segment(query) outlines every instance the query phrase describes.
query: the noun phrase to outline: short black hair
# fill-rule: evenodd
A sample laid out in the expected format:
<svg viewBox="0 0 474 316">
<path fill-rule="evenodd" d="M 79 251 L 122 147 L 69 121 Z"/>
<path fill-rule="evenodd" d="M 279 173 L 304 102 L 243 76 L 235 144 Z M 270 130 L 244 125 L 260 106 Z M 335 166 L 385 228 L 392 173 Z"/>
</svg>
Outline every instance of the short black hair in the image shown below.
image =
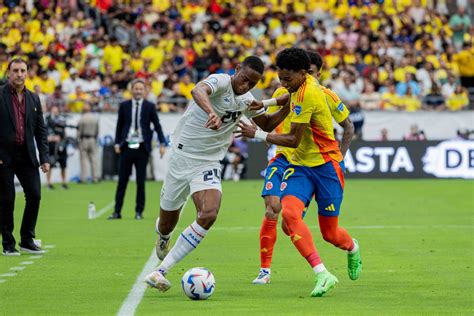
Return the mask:
<svg viewBox="0 0 474 316">
<path fill-rule="evenodd" d="M 309 50 L 307 50 L 307 53 L 310 59 L 310 63 L 313 65 L 316 65 L 317 69 L 316 69 L 317 71 L 321 70 L 323 63 L 323 59 L 321 55 L 317 52 Z"/>
<path fill-rule="evenodd" d="M 247 67 L 249 67 L 254 70 L 261 74 L 263 74 L 264 70 L 264 64 L 262 60 L 259 57 L 255 56 L 247 56 L 241 64 L 241 66 L 242 68 Z"/>
<path fill-rule="evenodd" d="M 131 89 L 132 87 L 132 90 L 135 85 L 140 83 L 144 85 L 145 88 L 146 86 L 146 84 L 144 80 L 140 78 L 137 78 L 131 81 Z"/>
<path fill-rule="evenodd" d="M 12 64 L 15 63 L 22 63 L 26 65 L 27 69 L 29 68 L 28 65 L 27 61 L 24 59 L 20 57 L 16 57 L 12 59 L 11 59 L 8 64 L 7 69 L 7 71 L 10 70 Z"/>
<path fill-rule="evenodd" d="M 277 55 L 276 60 L 276 64 L 279 69 L 292 70 L 290 71 L 310 70 L 310 59 L 306 51 L 300 48 L 287 48 L 282 51 Z"/>
</svg>

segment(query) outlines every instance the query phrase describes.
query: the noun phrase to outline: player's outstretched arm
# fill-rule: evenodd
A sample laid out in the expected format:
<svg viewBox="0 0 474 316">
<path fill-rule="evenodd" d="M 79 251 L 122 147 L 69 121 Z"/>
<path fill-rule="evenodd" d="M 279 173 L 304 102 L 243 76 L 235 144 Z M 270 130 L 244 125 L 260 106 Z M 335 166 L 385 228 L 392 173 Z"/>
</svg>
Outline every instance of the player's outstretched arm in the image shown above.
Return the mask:
<svg viewBox="0 0 474 316">
<path fill-rule="evenodd" d="M 276 98 L 259 101 L 254 100 L 249 107 L 250 110 L 257 110 L 262 111 L 269 106 L 279 106 L 283 107 L 279 110 L 270 114 L 266 113 L 255 117 L 251 119 L 262 129 L 267 132 L 271 132 L 286 118 L 290 111 L 289 103 L 290 99 L 290 94 L 285 94 Z"/>
<path fill-rule="evenodd" d="M 268 113 L 257 116 L 252 118 L 252 119 L 260 128 L 266 132 L 270 132 L 272 131 L 286 118 L 290 111 L 290 107 L 288 106 L 283 106 L 281 109 L 273 113 L 269 114 Z"/>
<path fill-rule="evenodd" d="M 216 130 L 222 125 L 221 119 L 217 115 L 214 110 L 210 102 L 209 96 L 212 92 L 210 86 L 204 83 L 200 82 L 192 89 L 191 93 L 193 98 L 197 105 L 203 109 L 209 115 L 205 127 L 211 129 Z"/>
<path fill-rule="evenodd" d="M 240 121 L 239 126 L 240 130 L 235 131 L 237 137 L 244 136 L 249 138 L 253 138 L 260 139 L 273 144 L 280 146 L 294 148 L 298 147 L 300 143 L 305 129 L 307 124 L 305 123 L 291 123 L 290 133 L 284 134 L 268 133 L 262 130 L 258 130 L 256 126 Z"/>
<path fill-rule="evenodd" d="M 257 111 L 262 109 L 263 108 L 267 109 L 270 106 L 284 106 L 289 105 L 290 97 L 290 96 L 287 92 L 286 94 L 276 97 L 259 101 L 257 100 L 253 100 L 248 109 L 251 111 Z"/>
<path fill-rule="evenodd" d="M 339 123 L 339 124 L 343 129 L 343 134 L 342 139 L 340 143 L 340 149 L 343 156 L 344 158 L 348 150 L 352 139 L 354 134 L 354 127 L 353 123 L 348 116 L 346 119 Z"/>
</svg>

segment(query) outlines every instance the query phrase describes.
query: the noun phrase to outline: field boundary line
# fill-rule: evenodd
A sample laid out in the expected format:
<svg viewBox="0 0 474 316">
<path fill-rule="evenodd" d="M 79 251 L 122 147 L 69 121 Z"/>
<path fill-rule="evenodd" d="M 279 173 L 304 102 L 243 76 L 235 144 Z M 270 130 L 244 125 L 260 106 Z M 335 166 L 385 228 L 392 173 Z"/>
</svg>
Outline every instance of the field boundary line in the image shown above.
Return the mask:
<svg viewBox="0 0 474 316">
<path fill-rule="evenodd" d="M 113 207 L 115 202 L 113 201 L 111 202 L 104 207 L 100 209 L 100 210 L 96 212 L 96 215 L 94 219 L 96 219 L 103 215 L 104 214 L 108 211 Z"/>
<path fill-rule="evenodd" d="M 369 230 L 384 229 L 443 229 L 447 228 L 452 229 L 470 229 L 474 228 L 474 225 L 452 225 L 446 224 L 448 225 L 378 225 L 356 226 L 343 226 L 344 228 L 349 229 L 359 229 L 363 230 L 365 229 Z M 259 226 L 244 226 L 224 227 L 216 225 L 218 226 L 212 227 L 213 232 L 215 230 L 219 231 L 223 230 L 238 231 L 247 231 L 259 230 L 262 228 Z M 313 225 L 307 225 L 311 229 L 319 229 L 319 226 Z"/>
<path fill-rule="evenodd" d="M 136 309 L 140 303 L 142 299 L 147 286 L 144 280 L 147 275 L 155 268 L 158 263 L 158 259 L 155 252 L 154 248 L 149 258 L 140 274 L 137 278 L 132 288 L 117 314 L 117 316 L 131 316 L 135 314 Z"/>
</svg>

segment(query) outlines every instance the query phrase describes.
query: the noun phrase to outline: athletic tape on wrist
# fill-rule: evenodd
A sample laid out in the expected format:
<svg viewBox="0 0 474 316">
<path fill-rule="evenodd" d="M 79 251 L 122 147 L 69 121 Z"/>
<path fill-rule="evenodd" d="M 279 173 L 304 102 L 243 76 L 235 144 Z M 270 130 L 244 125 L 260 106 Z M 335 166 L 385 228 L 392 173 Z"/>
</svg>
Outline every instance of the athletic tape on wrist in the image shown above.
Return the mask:
<svg viewBox="0 0 474 316">
<path fill-rule="evenodd" d="M 262 102 L 265 108 L 269 107 L 267 106 L 272 106 L 277 105 L 277 102 L 276 98 L 272 98 L 270 99 L 262 100 Z"/>
<path fill-rule="evenodd" d="M 262 130 L 258 129 L 257 131 L 256 129 L 255 135 L 255 139 L 259 139 L 266 142 L 267 138 L 268 133 Z"/>
</svg>

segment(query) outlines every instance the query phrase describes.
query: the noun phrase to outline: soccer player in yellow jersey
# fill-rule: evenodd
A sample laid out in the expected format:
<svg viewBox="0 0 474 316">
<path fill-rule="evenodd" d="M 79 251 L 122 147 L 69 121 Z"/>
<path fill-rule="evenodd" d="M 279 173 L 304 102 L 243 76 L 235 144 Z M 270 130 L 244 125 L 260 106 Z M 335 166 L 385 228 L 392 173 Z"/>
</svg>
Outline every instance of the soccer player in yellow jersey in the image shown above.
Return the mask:
<svg viewBox="0 0 474 316">
<path fill-rule="evenodd" d="M 326 102 L 326 98 L 317 81 L 307 73 L 310 71 L 310 59 L 304 50 L 297 48 L 284 49 L 277 56 L 276 62 L 281 83 L 291 95 L 290 105 L 292 113 L 290 131 L 284 134 L 267 133 L 243 122 L 239 124 L 241 134 L 246 137 L 261 139 L 279 146 L 296 148 L 289 159 L 291 163 L 284 173 L 280 189 L 281 193 L 282 214 L 283 220 L 292 242 L 300 253 L 309 263 L 316 275 L 316 284 L 310 296 L 318 297 L 323 295 L 338 283 L 337 278 L 328 271 L 322 262 L 317 251 L 310 231 L 302 218 L 302 213 L 314 195 L 318 208 L 320 230 L 325 240 L 338 247 L 348 252 L 348 274 L 353 281 L 359 278 L 362 267 L 358 242 L 350 236 L 345 229 L 338 226 L 338 217 L 342 201 L 344 182 L 344 167 L 343 156 L 337 142 L 334 137 L 331 112 Z"/>
<path fill-rule="evenodd" d="M 275 157 L 269 161 L 265 174 L 264 188 L 261 194 L 265 202 L 265 215 L 261 226 L 260 235 L 260 269 L 258 275 L 253 281 L 254 284 L 266 284 L 270 283 L 271 275 L 271 265 L 274 247 L 277 237 L 277 223 L 279 214 L 281 210 L 280 196 L 281 192 L 280 188 L 283 174 L 289 164 L 288 160 L 295 148 L 278 146 Z M 349 117 L 349 111 L 337 95 L 333 91 L 321 85 L 319 86 L 324 94 L 332 116 L 335 120 L 343 129 L 343 135 L 340 146 L 343 156 L 345 156 L 354 132 L 354 127 L 352 122 Z M 315 79 L 319 78 L 323 62 L 321 55 L 318 52 L 306 51 L 310 59 L 311 71 Z M 274 132 L 284 135 L 290 131 L 291 121 L 291 112 Z M 279 87 L 274 93 L 272 98 L 276 98 L 289 92 L 283 87 Z M 279 109 L 279 106 L 273 106 L 268 108 L 267 112 L 273 112 Z M 283 231 L 288 234 L 286 227 L 283 221 L 282 225 Z"/>
</svg>

